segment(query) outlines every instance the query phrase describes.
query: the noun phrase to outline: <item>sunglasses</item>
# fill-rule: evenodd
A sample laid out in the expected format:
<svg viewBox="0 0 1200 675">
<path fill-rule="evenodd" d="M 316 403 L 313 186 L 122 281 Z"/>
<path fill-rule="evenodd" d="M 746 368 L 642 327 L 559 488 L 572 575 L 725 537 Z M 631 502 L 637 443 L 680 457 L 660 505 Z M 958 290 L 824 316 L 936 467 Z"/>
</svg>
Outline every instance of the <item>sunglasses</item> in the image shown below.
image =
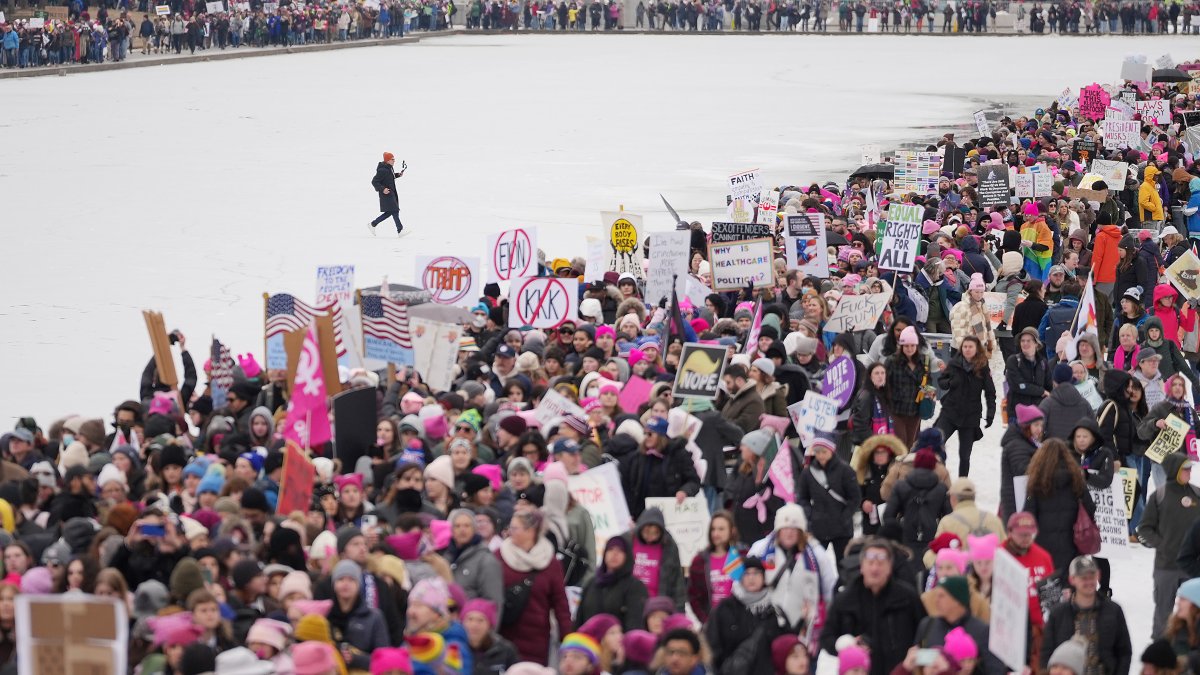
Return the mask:
<svg viewBox="0 0 1200 675">
<path fill-rule="evenodd" d="M 564 335 L 568 335 L 574 332 L 574 327 L 559 327 L 559 333 Z"/>
</svg>

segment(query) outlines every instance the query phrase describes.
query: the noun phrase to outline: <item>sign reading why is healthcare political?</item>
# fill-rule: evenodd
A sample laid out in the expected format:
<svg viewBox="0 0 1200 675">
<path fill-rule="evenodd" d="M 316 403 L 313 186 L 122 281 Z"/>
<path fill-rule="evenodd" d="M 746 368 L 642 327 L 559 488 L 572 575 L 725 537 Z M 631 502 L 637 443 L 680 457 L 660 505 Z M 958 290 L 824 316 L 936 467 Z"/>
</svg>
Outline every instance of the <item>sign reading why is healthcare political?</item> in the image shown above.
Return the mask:
<svg viewBox="0 0 1200 675">
<path fill-rule="evenodd" d="M 489 237 L 487 249 L 488 255 L 488 283 L 497 283 L 525 277 L 538 276 L 537 252 L 538 248 L 537 230 L 531 226 L 511 229 Z"/>
<path fill-rule="evenodd" d="M 884 225 L 878 268 L 884 270 L 903 272 L 911 272 L 915 262 L 921 233 L 922 221 L 922 209 L 916 205 L 906 204 L 891 204 L 888 210 L 887 219 Z"/>
<path fill-rule="evenodd" d="M 801 213 L 785 215 L 785 220 L 787 268 L 800 270 L 807 276 L 824 278 L 829 276 L 828 250 L 826 246 L 824 213 Z"/>
<path fill-rule="evenodd" d="M 578 280 L 552 277 L 535 277 L 520 280 L 515 283 L 510 295 L 509 326 L 518 328 L 526 326 L 542 329 L 556 328 L 567 320 L 575 320 L 578 312 Z"/>
<path fill-rule="evenodd" d="M 757 287 L 769 287 L 774 283 L 773 274 L 773 240 L 764 238 L 725 244 L 709 244 L 709 260 L 711 267 L 713 291 L 734 291 L 743 289 L 750 285 Z"/>
<path fill-rule="evenodd" d="M 675 397 L 715 398 L 718 394 L 725 365 L 727 353 L 727 347 L 685 342 L 679 361 L 680 365 L 674 382 L 673 393 Z"/>
<path fill-rule="evenodd" d="M 642 216 L 622 211 L 620 212 L 601 212 L 603 232 L 602 237 L 608 244 L 609 249 L 608 258 L 604 269 L 622 274 L 629 274 L 637 278 L 643 278 L 643 271 L 641 266 Z"/>
<path fill-rule="evenodd" d="M 422 287 L 429 293 L 432 302 L 444 305 L 471 306 L 478 300 L 480 283 L 479 274 L 480 262 L 478 258 L 472 258 L 456 256 L 417 256 L 416 267 Z"/>
</svg>

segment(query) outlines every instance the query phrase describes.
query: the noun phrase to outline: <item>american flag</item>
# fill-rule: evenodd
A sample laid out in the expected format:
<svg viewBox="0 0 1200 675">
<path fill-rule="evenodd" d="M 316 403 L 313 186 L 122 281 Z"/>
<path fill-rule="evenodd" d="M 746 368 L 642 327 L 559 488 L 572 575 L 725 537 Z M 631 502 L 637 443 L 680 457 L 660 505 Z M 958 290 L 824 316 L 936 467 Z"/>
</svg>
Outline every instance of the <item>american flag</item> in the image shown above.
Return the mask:
<svg viewBox="0 0 1200 675">
<path fill-rule="evenodd" d="M 412 349 L 412 344 L 406 303 L 399 303 L 378 295 L 363 296 L 361 302 L 362 326 L 364 335 L 398 344 L 401 348 Z"/>
<path fill-rule="evenodd" d="M 269 297 L 267 303 L 267 317 L 264 336 L 268 337 L 305 328 L 318 316 L 332 313 L 337 356 L 341 357 L 347 352 L 343 342 L 342 315 L 340 304 L 335 300 L 325 307 L 315 308 L 287 293 L 280 293 Z"/>
</svg>

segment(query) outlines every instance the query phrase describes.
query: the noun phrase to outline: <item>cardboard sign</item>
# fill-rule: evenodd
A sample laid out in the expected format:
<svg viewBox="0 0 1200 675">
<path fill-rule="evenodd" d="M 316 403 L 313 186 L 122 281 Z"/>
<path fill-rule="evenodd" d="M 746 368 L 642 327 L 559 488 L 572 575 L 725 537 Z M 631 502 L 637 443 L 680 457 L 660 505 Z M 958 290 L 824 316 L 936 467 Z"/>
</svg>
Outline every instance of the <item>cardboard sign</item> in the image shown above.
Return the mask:
<svg viewBox="0 0 1200 675">
<path fill-rule="evenodd" d="M 1166 270 L 1166 275 L 1171 282 L 1186 300 L 1200 300 L 1200 260 L 1192 250 L 1188 250 Z"/>
<path fill-rule="evenodd" d="M 845 408 L 850 402 L 855 392 L 857 372 L 854 360 L 847 355 L 843 354 L 830 363 L 824 375 L 822 382 L 822 394 L 837 401 L 840 409 Z"/>
<path fill-rule="evenodd" d="M 1116 472 L 1121 479 L 1121 486 L 1122 494 L 1125 510 L 1125 516 L 1127 520 L 1132 519 L 1136 503 L 1136 492 L 1138 485 L 1138 476 L 1137 469 L 1132 467 L 1122 467 Z"/>
<path fill-rule="evenodd" d="M 534 277 L 521 280 L 514 285 L 514 290 L 510 292 L 509 327 L 529 326 L 545 329 L 556 328 L 567 320 L 576 320 L 579 300 L 577 279 L 564 279 L 552 277 Z"/>
<path fill-rule="evenodd" d="M 583 417 L 585 414 L 582 408 L 555 390 L 551 389 L 547 391 L 533 412 L 535 416 L 544 428 L 551 426 L 559 420 L 569 414 L 576 415 Z"/>
<path fill-rule="evenodd" d="M 995 553 L 988 642 L 990 651 L 1004 663 L 1018 673 L 1026 667 L 1025 658 L 1026 644 L 1031 594 L 1037 594 L 1031 586 L 1029 570 L 1003 548 L 998 548 Z"/>
<path fill-rule="evenodd" d="M 458 350 L 461 328 L 455 324 L 417 317 L 410 317 L 410 327 L 412 331 L 414 358 L 414 368 L 431 388 L 444 391 L 450 389 L 454 376 L 454 367 L 457 362 Z"/>
<path fill-rule="evenodd" d="M 155 10 L 156 16 L 169 16 L 171 13 L 171 9 L 169 5 L 156 5 Z"/>
<path fill-rule="evenodd" d="M 772 237 L 774 233 L 772 226 L 758 223 L 722 222 L 713 222 L 710 235 L 710 243 L 726 243 Z"/>
<path fill-rule="evenodd" d="M 673 286 L 681 298 L 685 293 L 691 250 L 691 233 L 687 231 L 656 232 L 649 235 L 649 250 L 648 267 L 644 297 L 648 303 L 656 306 L 663 297 L 669 300 Z"/>
<path fill-rule="evenodd" d="M 74 675 L 81 672 L 90 675 L 125 675 L 128 665 L 129 618 L 125 604 L 115 599 L 86 594 L 60 594 L 38 595 L 25 593 L 15 596 L 15 642 L 21 656 L 17 663 L 18 675 Z"/>
<path fill-rule="evenodd" d="M 178 387 L 178 378 L 173 357 L 169 335 L 166 330 L 161 312 L 144 310 L 142 313 L 153 349 L 158 381 L 173 388 Z"/>
<path fill-rule="evenodd" d="M 1183 444 L 1190 427 L 1186 422 L 1173 414 L 1169 414 L 1165 420 L 1166 424 L 1160 431 L 1144 454 L 1147 458 L 1160 465 L 1167 455 L 1178 450 Z"/>
<path fill-rule="evenodd" d="M 1122 481 L 1119 475 L 1115 475 L 1109 487 L 1100 489 L 1089 487 L 1089 491 L 1096 506 L 1094 520 L 1100 532 L 1101 538 L 1101 550 L 1099 554 L 1107 558 L 1116 557 L 1127 557 L 1129 553 L 1129 532 L 1124 501 Z"/>
<path fill-rule="evenodd" d="M 756 223 L 773 227 L 777 223 L 778 208 L 778 204 L 781 194 L 779 190 L 770 190 L 772 191 L 762 193 L 759 200 L 756 219 Z"/>
<path fill-rule="evenodd" d="M 1141 124 L 1136 121 L 1131 121 L 1111 119 L 1105 119 L 1100 124 L 1100 131 L 1104 138 L 1106 146 L 1126 148 L 1136 145 L 1140 142 L 1140 134 Z M 1123 186 L 1124 182 L 1117 184 Z"/>
<path fill-rule="evenodd" d="M 977 131 L 980 137 L 988 136 L 990 133 L 989 125 L 987 120 L 985 111 L 980 110 L 974 113 L 974 119 L 977 129 Z"/>
<path fill-rule="evenodd" d="M 609 462 L 568 478 L 568 489 L 575 501 L 585 509 L 591 517 L 594 532 L 597 542 L 596 549 L 598 558 L 603 556 L 604 545 L 609 538 L 622 534 L 633 524 L 621 483 L 617 463 Z"/>
<path fill-rule="evenodd" d="M 1080 89 L 1079 102 L 1079 110 L 1081 115 L 1095 121 L 1103 118 L 1111 97 L 1099 84 L 1093 84 Z"/>
<path fill-rule="evenodd" d="M 351 305 L 355 289 L 355 265 L 332 265 L 330 266 L 318 266 L 316 272 L 316 293 L 314 306 L 319 308 L 328 306 L 336 300 L 341 302 L 345 306 Z"/>
<path fill-rule="evenodd" d="M 489 237 L 487 249 L 488 255 L 488 283 L 498 283 L 519 278 L 538 276 L 538 241 L 536 227 L 523 227 L 504 231 Z"/>
<path fill-rule="evenodd" d="M 881 149 L 880 144 L 865 144 L 860 147 L 861 153 L 861 163 L 863 165 L 880 163 L 882 158 Z"/>
<path fill-rule="evenodd" d="M 1035 192 L 1034 179 L 1036 174 L 1017 174 L 1015 177 L 1015 189 L 1016 197 L 1022 199 L 1030 199 L 1034 198 Z"/>
<path fill-rule="evenodd" d="M 1106 183 L 1112 188 L 1122 189 L 1126 181 L 1129 167 L 1128 163 L 1124 162 L 1098 159 L 1094 159 L 1091 165 L 1090 172 L 1101 175 Z"/>
<path fill-rule="evenodd" d="M 757 201 L 758 196 L 762 189 L 761 177 L 757 168 L 730 175 L 728 179 L 729 194 L 734 199 L 749 199 L 753 201 Z"/>
<path fill-rule="evenodd" d="M 881 241 L 878 269 L 908 273 L 912 271 L 916 259 L 921 232 L 923 208 L 910 204 L 890 204 Z"/>
<path fill-rule="evenodd" d="M 815 431 L 832 432 L 836 428 L 839 405 L 837 400 L 810 390 L 806 392 L 803 399 L 791 405 L 787 409 L 790 417 L 799 434 L 802 444 L 806 447 L 810 445 Z"/>
<path fill-rule="evenodd" d="M 416 256 L 416 267 L 420 284 L 430 295 L 430 300 L 436 304 L 464 306 L 472 306 L 478 302 L 480 282 L 479 275 L 480 262 L 478 258 L 473 258 L 454 256 Z"/>
<path fill-rule="evenodd" d="M 936 194 L 941 171 L 942 158 L 937 152 L 923 152 L 901 151 L 896 153 L 896 165 L 893 182 L 895 192 L 900 193 Z"/>
<path fill-rule="evenodd" d="M 785 223 L 787 268 L 800 270 L 807 276 L 825 278 L 829 276 L 828 248 L 826 244 L 824 213 L 802 213 L 785 215 Z"/>
<path fill-rule="evenodd" d="M 1009 171 L 1006 165 L 989 163 L 982 165 L 978 168 L 978 182 L 977 191 L 979 195 L 980 205 L 985 208 L 1007 206 L 1010 202 Z"/>
<path fill-rule="evenodd" d="M 286 516 L 295 511 L 306 512 L 310 505 L 314 488 L 315 468 L 304 452 L 296 442 L 288 440 L 284 452 L 283 470 L 276 510 L 278 514 Z"/>
<path fill-rule="evenodd" d="M 677 503 L 674 497 L 645 498 L 645 508 L 658 508 L 663 514 L 666 528 L 678 546 L 680 561 L 686 560 L 690 561 L 708 546 L 708 531 L 710 516 L 706 500 L 702 495 L 686 498 L 682 503 Z"/>
<path fill-rule="evenodd" d="M 1134 107 L 1136 111 L 1141 117 L 1142 121 L 1146 123 L 1161 124 L 1169 124 L 1171 121 L 1170 115 L 1171 111 L 1170 101 L 1163 99 L 1156 99 L 1154 100 L 1139 100 L 1135 102 Z"/>
<path fill-rule="evenodd" d="M 685 343 L 679 361 L 680 365 L 673 385 L 673 395 L 677 397 L 689 397 L 714 399 L 719 392 L 728 351 L 726 347 L 692 343 Z"/>
<path fill-rule="evenodd" d="M 607 260 L 604 271 L 613 271 L 619 274 L 629 274 L 639 279 L 644 277 L 641 265 L 642 251 L 642 216 L 623 211 L 621 212 L 601 212 L 603 236 L 608 245 Z"/>
<path fill-rule="evenodd" d="M 833 333 L 840 333 L 871 329 L 875 327 L 882 313 L 890 301 L 891 293 L 870 293 L 868 294 L 845 295 L 839 300 L 832 316 L 827 320 L 824 330 Z"/>
<path fill-rule="evenodd" d="M 629 379 L 621 388 L 618 398 L 618 402 L 622 410 L 628 413 L 636 413 L 640 406 L 647 401 L 654 384 L 655 383 L 634 374 Z"/>
<path fill-rule="evenodd" d="M 713 291 L 737 291 L 752 285 L 756 287 L 769 287 L 774 284 L 773 271 L 773 240 L 764 238 L 727 244 L 710 244 L 708 257 L 711 267 Z"/>
</svg>

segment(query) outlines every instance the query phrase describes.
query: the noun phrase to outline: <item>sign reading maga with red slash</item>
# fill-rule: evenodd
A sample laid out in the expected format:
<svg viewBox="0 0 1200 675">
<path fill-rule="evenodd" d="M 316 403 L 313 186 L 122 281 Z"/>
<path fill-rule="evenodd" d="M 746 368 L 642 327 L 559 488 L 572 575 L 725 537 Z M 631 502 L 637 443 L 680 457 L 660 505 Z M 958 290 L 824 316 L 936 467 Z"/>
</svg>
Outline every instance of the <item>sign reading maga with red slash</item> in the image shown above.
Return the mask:
<svg viewBox="0 0 1200 675">
<path fill-rule="evenodd" d="M 538 272 L 537 252 L 538 248 L 537 229 L 532 227 L 523 227 L 504 231 L 488 238 L 488 283 L 496 283 L 536 276 Z"/>
<path fill-rule="evenodd" d="M 555 328 L 568 320 L 576 321 L 578 309 L 578 280 L 549 277 L 536 277 L 517 280 L 510 294 L 510 302 L 509 323 L 510 327 L 530 326 L 541 329 Z"/>
<path fill-rule="evenodd" d="M 422 287 L 431 294 L 431 301 L 438 304 L 468 306 L 474 305 L 478 301 L 480 281 L 479 277 L 480 259 L 455 256 L 421 256 L 416 258 L 416 266 Z"/>
</svg>

